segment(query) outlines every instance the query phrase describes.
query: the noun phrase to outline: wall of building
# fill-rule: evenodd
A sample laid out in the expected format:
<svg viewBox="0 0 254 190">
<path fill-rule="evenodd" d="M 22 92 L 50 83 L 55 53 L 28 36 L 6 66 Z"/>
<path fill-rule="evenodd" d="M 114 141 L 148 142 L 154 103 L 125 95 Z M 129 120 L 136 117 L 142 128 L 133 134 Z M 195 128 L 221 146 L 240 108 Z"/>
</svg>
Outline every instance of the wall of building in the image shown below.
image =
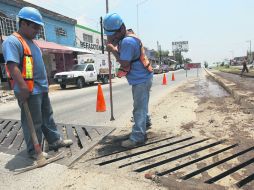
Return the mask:
<svg viewBox="0 0 254 190">
<path fill-rule="evenodd" d="M 63 22 L 58 19 L 54 19 L 54 17 L 49 17 L 47 13 L 41 12 L 42 16 L 43 16 L 44 24 L 45 24 L 44 29 L 46 41 L 54 42 L 60 44 L 68 46 L 75 46 L 75 24 L 70 23 L 66 22 Z M 16 19 L 16 16 L 20 10 L 20 7 L 9 5 L 0 1 L 0 12 L 7 16 L 8 17 L 14 19 Z M 67 36 L 59 35 L 58 34 L 56 31 L 57 28 L 60 28 L 64 30 Z"/>
<path fill-rule="evenodd" d="M 105 62 L 107 66 L 108 64 L 108 56 L 106 51 L 105 51 L 104 52 L 104 56 L 102 53 L 102 46 L 101 33 L 97 31 L 86 27 L 81 25 L 76 25 L 75 32 L 76 30 L 76 42 L 77 46 L 82 48 L 90 50 L 94 52 L 94 54 L 90 55 L 87 54 L 81 55 L 78 56 L 78 62 L 81 63 L 86 61 L 89 59 L 91 59 L 95 61 L 96 65 L 99 67 Z M 112 68 L 116 70 L 118 69 L 120 65 L 116 61 L 113 55 L 111 55 Z M 89 40 L 91 41 L 85 41 L 88 39 L 84 39 L 84 34 L 92 37 L 93 38 Z M 106 36 L 104 36 L 104 45 L 105 46 L 106 41 Z M 104 51 L 105 49 L 105 47 L 104 47 Z"/>
<path fill-rule="evenodd" d="M 63 22 L 57 21 L 59 20 L 54 20 L 50 18 L 46 17 L 43 17 L 45 24 L 44 29 L 45 27 L 45 31 L 46 41 L 54 42 L 60 44 L 68 46 L 75 46 L 75 27 L 74 25 Z M 66 35 L 67 36 L 61 35 L 59 35 L 58 31 L 57 33 L 57 28 L 60 28 L 64 30 Z"/>
<path fill-rule="evenodd" d="M 83 48 L 88 49 L 96 53 L 97 54 L 102 52 L 101 50 L 102 46 L 101 37 L 101 33 L 97 31 L 86 27 L 81 25 L 76 25 L 75 29 L 76 35 L 76 43 L 78 47 L 82 47 Z M 84 38 L 84 34 L 92 37 L 92 41 L 86 41 Z M 106 39 L 106 37 L 104 37 L 104 42 Z"/>
<path fill-rule="evenodd" d="M 8 5 L 4 3 L 0 2 L 0 12 L 1 12 L 7 16 L 8 17 L 14 19 L 16 19 L 16 16 L 20 9 L 20 8 L 13 6 Z"/>
</svg>

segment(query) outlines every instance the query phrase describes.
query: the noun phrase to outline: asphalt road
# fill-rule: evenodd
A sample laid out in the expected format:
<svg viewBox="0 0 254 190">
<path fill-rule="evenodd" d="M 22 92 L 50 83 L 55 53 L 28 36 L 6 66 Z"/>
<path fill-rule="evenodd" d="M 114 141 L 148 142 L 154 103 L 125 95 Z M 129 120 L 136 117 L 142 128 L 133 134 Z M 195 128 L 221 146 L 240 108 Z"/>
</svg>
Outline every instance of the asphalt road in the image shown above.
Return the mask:
<svg viewBox="0 0 254 190">
<path fill-rule="evenodd" d="M 111 117 L 109 91 L 109 85 L 102 85 L 105 100 L 107 109 L 106 112 L 96 112 L 97 84 L 86 87 L 82 89 L 78 89 L 74 87 L 68 87 L 64 90 L 57 90 L 50 92 L 50 96 L 54 114 L 55 121 L 58 123 L 72 124 L 89 125 L 110 125 L 113 123 L 110 121 Z M 117 125 L 121 125 L 125 119 L 129 119 L 131 115 L 132 109 L 132 101 L 131 86 L 129 86 L 125 78 L 120 79 L 113 79 L 113 107 L 114 113 L 113 115 L 115 119 L 114 123 Z M 197 77 L 197 69 L 189 70 L 186 78 L 186 71 L 182 70 L 175 71 L 175 81 L 171 81 L 172 72 L 166 73 L 167 79 L 167 85 L 162 85 L 163 74 L 154 75 L 153 83 L 150 101 L 150 104 L 155 104 L 165 96 L 169 91 L 173 87 L 178 85 L 184 82 L 188 79 L 193 77 Z M 5 119 L 20 119 L 20 111 L 16 101 L 5 104 L 0 104 L 0 118 Z M 199 74 L 203 73 L 202 69 L 199 69 Z"/>
</svg>

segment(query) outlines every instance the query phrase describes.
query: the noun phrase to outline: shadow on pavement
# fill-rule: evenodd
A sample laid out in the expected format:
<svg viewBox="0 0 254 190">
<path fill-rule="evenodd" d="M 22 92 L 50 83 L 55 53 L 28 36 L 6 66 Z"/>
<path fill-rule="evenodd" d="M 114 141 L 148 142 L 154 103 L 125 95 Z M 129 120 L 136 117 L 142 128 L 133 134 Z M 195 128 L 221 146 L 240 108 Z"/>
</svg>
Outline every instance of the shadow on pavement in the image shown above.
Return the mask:
<svg viewBox="0 0 254 190">
<path fill-rule="evenodd" d="M 27 152 L 26 154 L 26 150 L 25 150 L 21 152 L 16 155 L 15 156 L 13 159 L 9 160 L 7 164 L 6 163 L 5 168 L 11 171 L 18 169 L 25 168 L 25 167 L 33 165 L 34 161 L 28 157 Z"/>
</svg>

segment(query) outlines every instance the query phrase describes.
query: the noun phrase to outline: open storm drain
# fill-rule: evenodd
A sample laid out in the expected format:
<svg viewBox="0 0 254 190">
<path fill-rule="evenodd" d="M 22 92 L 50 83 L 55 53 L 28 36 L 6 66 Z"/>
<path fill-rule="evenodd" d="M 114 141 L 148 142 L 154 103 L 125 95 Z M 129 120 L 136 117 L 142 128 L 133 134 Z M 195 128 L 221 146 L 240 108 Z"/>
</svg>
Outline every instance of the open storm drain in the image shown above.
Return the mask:
<svg viewBox="0 0 254 190">
<path fill-rule="evenodd" d="M 68 148 L 62 148 L 60 149 L 66 152 L 65 158 L 58 161 L 59 165 L 60 164 L 69 166 L 79 159 L 81 156 L 85 154 L 101 141 L 104 137 L 111 133 L 114 129 L 113 128 L 92 126 L 76 125 L 57 124 L 57 127 L 62 137 L 74 140 L 72 145 Z M 0 119 L 0 152 L 16 155 L 19 154 L 22 156 L 27 156 L 25 152 L 26 145 L 25 144 L 22 130 L 20 121 L 14 120 L 8 120 Z M 43 149 L 47 149 L 47 144 L 43 139 L 42 145 Z"/>
<path fill-rule="evenodd" d="M 108 167 L 114 167 L 120 169 L 125 169 L 140 173 L 155 173 L 159 176 L 173 175 L 182 180 L 198 180 L 207 184 L 216 184 L 224 186 L 232 186 L 243 187 L 247 189 L 254 187 L 254 146 L 250 147 L 242 147 L 237 144 L 228 144 L 226 140 L 214 141 L 216 140 L 206 138 L 202 139 L 191 136 L 187 137 L 174 136 L 158 140 L 149 141 L 144 145 L 127 150 L 123 150 L 106 154 L 93 159 L 99 166 Z"/>
</svg>

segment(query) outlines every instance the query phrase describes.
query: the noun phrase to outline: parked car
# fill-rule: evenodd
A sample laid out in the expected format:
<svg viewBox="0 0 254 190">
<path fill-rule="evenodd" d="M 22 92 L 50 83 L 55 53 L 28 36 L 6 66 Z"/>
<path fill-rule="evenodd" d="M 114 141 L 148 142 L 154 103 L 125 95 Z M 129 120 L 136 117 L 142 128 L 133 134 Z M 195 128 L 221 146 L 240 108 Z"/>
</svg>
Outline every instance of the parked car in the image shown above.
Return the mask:
<svg viewBox="0 0 254 190">
<path fill-rule="evenodd" d="M 158 74 L 163 73 L 163 70 L 161 66 L 156 64 L 154 64 L 152 65 L 154 73 L 154 74 Z"/>
<path fill-rule="evenodd" d="M 180 64 L 176 64 L 175 66 L 175 70 L 181 69 L 181 68 Z"/>
<path fill-rule="evenodd" d="M 169 72 L 170 68 L 169 69 L 169 65 L 161 65 L 161 67 L 164 73 Z"/>
<path fill-rule="evenodd" d="M 175 69 L 175 64 L 173 64 L 169 66 L 169 71 L 174 71 Z"/>
</svg>

